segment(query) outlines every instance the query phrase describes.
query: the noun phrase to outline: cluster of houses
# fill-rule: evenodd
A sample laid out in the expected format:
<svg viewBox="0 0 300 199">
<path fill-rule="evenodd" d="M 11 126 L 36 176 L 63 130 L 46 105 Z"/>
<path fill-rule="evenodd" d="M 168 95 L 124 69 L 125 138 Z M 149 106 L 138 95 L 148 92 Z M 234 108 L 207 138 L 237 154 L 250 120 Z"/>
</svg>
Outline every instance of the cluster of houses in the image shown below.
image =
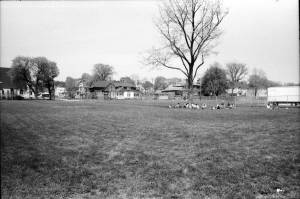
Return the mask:
<svg viewBox="0 0 300 199">
<path fill-rule="evenodd" d="M 83 81 L 77 81 L 75 88 L 76 90 L 73 97 L 76 98 L 85 98 L 108 99 L 132 99 L 140 97 L 141 92 L 134 84 L 125 82 L 115 81 L 97 81 L 88 86 Z M 0 99 L 33 99 L 35 98 L 34 94 L 27 86 L 23 85 L 18 85 L 14 83 L 8 73 L 11 68 L 6 68 L 0 67 Z M 57 86 L 55 88 L 55 97 L 61 98 L 68 97 L 68 93 L 65 87 Z M 47 93 L 45 92 L 37 96 L 40 98 L 47 98 Z"/>
<path fill-rule="evenodd" d="M 96 81 L 89 85 L 79 79 L 76 83 L 75 90 L 72 97 L 79 99 L 89 99 L 87 98 L 96 99 L 135 99 L 140 98 L 146 94 L 145 90 L 140 84 L 136 85 L 132 83 L 125 82 L 119 81 Z M 10 68 L 6 68 L 0 67 L 0 99 L 19 99 L 17 98 L 31 99 L 35 98 L 34 93 L 30 91 L 28 87 L 24 86 L 18 86 L 13 82 L 8 74 Z M 188 91 L 185 85 L 184 81 L 171 84 L 166 88 L 162 90 L 158 90 L 151 92 L 154 99 L 181 99 L 187 97 Z M 236 89 L 228 89 L 227 92 L 229 94 L 233 94 L 236 96 L 254 96 L 254 91 L 249 89 L 234 88 Z M 70 97 L 68 92 L 65 87 L 59 86 L 55 86 L 55 98 L 65 98 Z M 194 95 L 201 96 L 201 84 L 194 84 L 193 87 Z M 267 89 L 261 89 L 257 91 L 257 97 L 267 97 Z M 37 97 L 42 98 L 47 97 L 47 93 L 43 92 Z"/>
</svg>

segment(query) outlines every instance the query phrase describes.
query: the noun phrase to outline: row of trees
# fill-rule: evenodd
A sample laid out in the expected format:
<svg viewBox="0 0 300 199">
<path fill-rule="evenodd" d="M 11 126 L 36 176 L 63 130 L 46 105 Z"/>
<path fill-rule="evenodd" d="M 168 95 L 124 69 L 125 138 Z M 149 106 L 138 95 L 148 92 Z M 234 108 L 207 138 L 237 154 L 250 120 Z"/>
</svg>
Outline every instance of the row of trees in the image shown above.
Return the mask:
<svg viewBox="0 0 300 199">
<path fill-rule="evenodd" d="M 262 70 L 254 69 L 253 73 L 249 77 L 247 82 L 246 78 L 248 74 L 248 69 L 246 64 L 234 62 L 226 63 L 225 68 L 220 64 L 216 63 L 212 64 L 210 68 L 206 71 L 203 77 L 196 82 L 201 85 L 201 91 L 203 95 L 219 95 L 225 92 L 227 88 L 231 88 L 233 94 L 234 88 L 252 88 L 254 91 L 255 96 L 258 89 L 278 85 L 278 83 L 273 82 L 267 79 L 266 75 Z M 93 82 L 100 81 L 104 81 L 111 80 L 113 75 L 114 71 L 113 67 L 108 65 L 102 64 L 95 64 L 93 70 L 93 74 L 83 73 L 80 79 L 75 79 L 71 77 L 67 77 L 65 84 L 66 88 L 69 93 L 73 93 L 77 90 L 79 80 L 87 86 L 91 86 Z M 156 77 L 153 82 L 147 80 L 141 81 L 137 76 L 131 77 L 125 76 L 127 77 L 121 77 L 120 81 L 135 85 L 137 84 L 142 86 L 145 90 L 149 91 L 154 90 L 162 90 L 166 88 L 170 85 L 178 84 L 179 83 L 183 83 L 182 79 L 174 77 L 168 79 L 162 76 Z M 186 86 L 188 89 L 188 81 L 184 81 L 187 82 Z"/>
<path fill-rule="evenodd" d="M 197 84 L 201 84 L 201 93 L 204 95 L 213 95 L 217 96 L 226 92 L 227 89 L 231 89 L 231 93 L 233 94 L 235 88 L 249 89 L 247 88 L 254 89 L 254 95 L 256 96 L 258 90 L 264 88 L 272 86 L 280 86 L 280 83 L 271 81 L 267 79 L 266 75 L 262 70 L 254 69 L 250 75 L 246 64 L 242 63 L 234 62 L 227 63 L 224 68 L 221 64 L 217 63 L 212 64 L 202 77 L 197 80 Z M 178 78 L 174 78 L 168 79 L 164 77 L 160 76 L 155 78 L 154 85 L 153 84 L 154 90 L 161 90 L 165 89 L 168 85 L 178 83 L 183 81 Z"/>
<path fill-rule="evenodd" d="M 12 60 L 12 65 L 9 73 L 14 83 L 20 87 L 26 89 L 27 86 L 34 94 L 37 99 L 38 94 L 46 89 L 47 89 L 50 95 L 50 99 L 54 98 L 54 78 L 59 75 L 59 70 L 55 62 L 51 61 L 44 57 L 29 57 L 19 56 Z"/>
<path fill-rule="evenodd" d="M 65 86 L 68 92 L 73 93 L 78 89 L 78 80 L 71 77 L 67 77 L 65 82 L 54 82 L 54 78 L 58 76 L 59 72 L 55 62 L 51 61 L 44 57 L 34 57 L 36 58 L 19 56 L 12 61 L 12 66 L 9 73 L 15 83 L 23 87 L 27 86 L 36 96 L 45 89 L 47 89 L 50 95 L 51 100 L 54 96 L 54 87 L 59 85 L 61 86 Z M 262 70 L 255 69 L 246 82 L 245 79 L 248 74 L 248 69 L 245 64 L 241 63 L 231 62 L 232 63 L 227 63 L 225 69 L 219 63 L 215 63 L 207 70 L 202 78 L 197 80 L 201 85 L 201 91 L 203 95 L 219 95 L 225 92 L 226 89 L 231 88 L 233 93 L 234 88 L 250 88 L 254 89 L 254 94 L 256 95 L 258 89 L 279 85 L 278 83 L 268 80 L 265 74 Z M 153 82 L 147 80 L 141 81 L 137 77 L 133 78 L 129 77 L 124 77 L 120 78 L 120 81 L 132 84 L 139 84 L 146 90 L 160 90 L 165 89 L 168 85 L 172 85 L 178 83 L 182 83 L 182 79 L 178 78 L 172 78 L 168 79 L 159 75 Z M 80 79 L 87 86 L 91 86 L 93 82 L 111 80 L 114 73 L 114 70 L 112 66 L 103 64 L 95 64 L 93 70 L 92 74 L 83 73 Z M 187 80 L 187 88 L 189 88 L 188 84 Z"/>
<path fill-rule="evenodd" d="M 204 95 L 219 95 L 225 92 L 230 87 L 232 94 L 235 88 L 242 88 L 244 89 L 249 88 L 254 90 L 254 94 L 256 97 L 258 89 L 266 88 L 273 86 L 279 86 L 280 83 L 268 80 L 264 71 L 258 69 L 254 69 L 252 73 L 248 77 L 248 69 L 245 64 L 241 63 L 231 62 L 232 63 L 227 63 L 225 69 L 218 63 L 214 63 L 205 73 L 202 79 L 197 82 L 201 82 L 202 91 Z M 248 79 L 246 80 L 247 75 Z"/>
</svg>

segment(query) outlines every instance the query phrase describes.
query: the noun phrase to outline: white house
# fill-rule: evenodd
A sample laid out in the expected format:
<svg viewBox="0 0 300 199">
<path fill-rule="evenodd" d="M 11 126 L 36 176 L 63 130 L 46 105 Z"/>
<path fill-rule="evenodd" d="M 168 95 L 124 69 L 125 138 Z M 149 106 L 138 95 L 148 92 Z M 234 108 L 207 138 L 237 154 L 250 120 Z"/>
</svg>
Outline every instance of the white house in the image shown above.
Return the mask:
<svg viewBox="0 0 300 199">
<path fill-rule="evenodd" d="M 64 87 L 59 87 L 58 85 L 55 89 L 55 96 L 58 97 L 64 97 L 66 90 Z"/>
</svg>

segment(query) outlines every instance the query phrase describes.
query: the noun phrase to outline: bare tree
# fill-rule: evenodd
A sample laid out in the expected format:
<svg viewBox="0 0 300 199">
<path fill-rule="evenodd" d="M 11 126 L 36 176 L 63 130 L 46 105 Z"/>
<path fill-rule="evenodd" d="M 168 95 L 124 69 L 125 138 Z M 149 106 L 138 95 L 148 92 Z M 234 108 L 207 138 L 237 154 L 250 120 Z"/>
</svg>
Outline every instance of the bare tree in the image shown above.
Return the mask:
<svg viewBox="0 0 300 199">
<path fill-rule="evenodd" d="M 113 67 L 109 65 L 101 64 L 96 64 L 94 65 L 93 76 L 93 81 L 103 80 L 106 81 L 106 80 L 110 80 L 114 72 L 113 71 Z"/>
<path fill-rule="evenodd" d="M 231 62 L 226 64 L 226 72 L 229 78 L 230 86 L 232 90 L 232 94 L 234 90 L 234 89 L 241 80 L 243 80 L 248 73 L 248 68 L 247 70 L 246 64 L 241 63 Z"/>
<path fill-rule="evenodd" d="M 267 88 L 268 86 L 268 80 L 264 71 L 260 69 L 255 68 L 254 67 L 253 72 L 249 77 L 249 81 L 248 79 L 250 89 L 251 88 L 254 89 L 254 95 L 256 98 L 258 90 L 262 88 Z"/>
<path fill-rule="evenodd" d="M 202 0 L 169 0 L 168 2 L 164 2 L 162 7 L 160 9 L 160 15 L 158 21 L 156 22 L 156 26 L 164 41 L 162 48 L 153 49 L 150 54 L 146 59 L 146 63 L 155 66 L 162 66 L 171 69 L 177 70 L 183 73 L 187 78 L 188 88 L 192 93 L 193 82 L 197 74 L 198 70 L 204 63 L 205 59 L 212 51 L 212 49 L 215 45 L 214 41 L 222 34 L 219 27 L 227 13 L 222 10 L 220 1 Z"/>
</svg>

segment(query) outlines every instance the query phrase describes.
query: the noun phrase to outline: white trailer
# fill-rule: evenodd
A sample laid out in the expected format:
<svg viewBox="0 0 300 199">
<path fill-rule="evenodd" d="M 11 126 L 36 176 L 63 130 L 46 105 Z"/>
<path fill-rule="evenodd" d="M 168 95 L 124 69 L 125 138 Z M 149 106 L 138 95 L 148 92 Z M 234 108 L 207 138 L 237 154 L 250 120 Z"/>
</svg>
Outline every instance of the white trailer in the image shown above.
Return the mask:
<svg viewBox="0 0 300 199">
<path fill-rule="evenodd" d="M 278 106 L 300 106 L 300 86 L 285 86 L 281 87 L 269 87 L 268 90 L 268 95 L 267 99 L 269 105 L 270 104 Z"/>
</svg>

